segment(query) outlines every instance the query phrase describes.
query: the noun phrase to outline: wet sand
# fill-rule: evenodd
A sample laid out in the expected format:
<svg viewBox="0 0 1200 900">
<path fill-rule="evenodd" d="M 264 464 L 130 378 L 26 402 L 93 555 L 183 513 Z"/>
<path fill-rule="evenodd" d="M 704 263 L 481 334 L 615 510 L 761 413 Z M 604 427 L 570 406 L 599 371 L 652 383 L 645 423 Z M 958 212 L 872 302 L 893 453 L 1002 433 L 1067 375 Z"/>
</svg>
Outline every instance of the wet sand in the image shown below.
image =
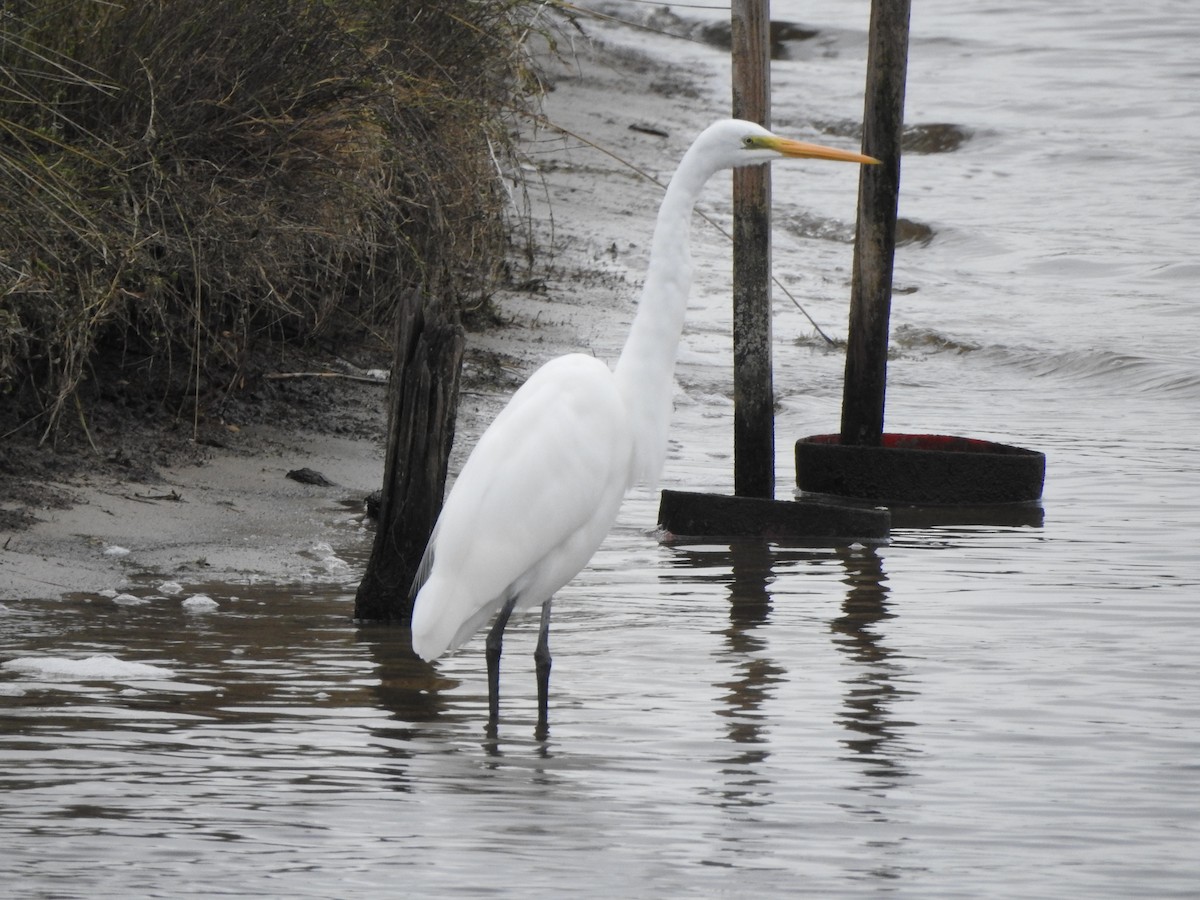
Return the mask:
<svg viewBox="0 0 1200 900">
<path fill-rule="evenodd" d="M 37 508 L 32 526 L 0 536 L 0 599 L 45 598 L 124 587 L 137 579 L 163 578 L 188 583 L 258 579 L 284 582 L 322 577 L 319 546 L 369 548 L 370 531 L 362 522 L 361 501 L 381 483 L 386 391 L 378 386 L 349 383 L 331 397 L 355 400 L 336 409 L 336 432 L 237 423 L 236 448 L 204 447 L 201 461 L 158 468 L 159 480 L 133 482 L 107 468 L 50 485 L 69 501 L 64 508 Z M 613 360 L 630 321 L 660 190 L 617 160 L 548 125 L 528 125 L 531 171 L 524 195 L 516 193 L 533 262 L 517 259 L 515 281 L 525 289 L 505 289 L 493 297 L 503 325 L 470 336 L 452 472 L 511 392 L 540 363 L 564 352 L 583 350 Z M 723 56 L 707 47 L 685 48 L 668 68 L 647 51 L 660 36 L 589 25 L 589 39 L 577 36 L 560 44 L 561 59 L 545 61 L 550 90 L 543 103 L 546 119 L 665 181 L 694 134 L 729 108 L 718 70 Z M 288 471 L 304 467 L 322 472 L 335 486 L 304 485 L 286 477 Z M 359 416 L 359 427 L 346 428 L 346 416 Z"/>
</svg>

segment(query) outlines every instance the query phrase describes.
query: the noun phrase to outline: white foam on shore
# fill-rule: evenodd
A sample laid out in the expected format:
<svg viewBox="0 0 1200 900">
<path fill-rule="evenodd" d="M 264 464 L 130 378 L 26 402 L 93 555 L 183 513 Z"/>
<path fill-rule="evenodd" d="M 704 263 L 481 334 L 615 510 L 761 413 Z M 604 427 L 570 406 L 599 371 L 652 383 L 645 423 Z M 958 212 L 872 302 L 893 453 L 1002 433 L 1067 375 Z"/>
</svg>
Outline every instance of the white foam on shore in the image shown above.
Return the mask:
<svg viewBox="0 0 1200 900">
<path fill-rule="evenodd" d="M 175 674 L 172 670 L 158 666 L 122 660 L 108 654 L 102 654 L 80 659 L 54 656 L 36 657 L 21 657 L 0 663 L 0 669 L 24 675 L 49 680 L 71 681 L 75 680 L 116 681 L 124 682 L 131 681 L 159 680 L 173 678 Z"/>
<path fill-rule="evenodd" d="M 181 605 L 184 610 L 190 613 L 205 613 L 217 610 L 219 607 L 218 603 L 206 594 L 195 594 L 182 601 Z"/>
</svg>

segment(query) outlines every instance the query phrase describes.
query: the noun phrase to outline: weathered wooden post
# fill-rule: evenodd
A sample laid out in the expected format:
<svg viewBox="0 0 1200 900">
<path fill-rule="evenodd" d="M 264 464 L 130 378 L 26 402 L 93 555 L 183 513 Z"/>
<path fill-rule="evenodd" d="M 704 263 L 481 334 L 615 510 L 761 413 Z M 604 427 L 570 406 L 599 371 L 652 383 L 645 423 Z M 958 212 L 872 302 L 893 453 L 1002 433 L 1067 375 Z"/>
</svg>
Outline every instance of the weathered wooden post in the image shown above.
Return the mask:
<svg viewBox="0 0 1200 900">
<path fill-rule="evenodd" d="M 841 425 L 841 444 L 879 446 L 882 441 L 886 384 L 886 366 L 899 187 L 911 0 L 873 0 L 871 14 L 864 112 L 862 152 L 881 160 L 881 165 L 860 167 L 857 238 L 855 245 Z"/>
<path fill-rule="evenodd" d="M 901 522 L 1013 522 L 1011 512 L 997 507 L 1040 499 L 1045 475 L 1045 454 L 998 442 L 936 434 L 884 433 L 884 418 L 888 340 L 899 188 L 911 0 L 872 0 L 864 111 L 863 152 L 880 160 L 882 165 L 862 167 L 840 434 L 811 435 L 795 442 L 797 484 L 802 492 L 888 505 Z M 917 517 L 895 511 L 946 506 L 942 514 Z M 1040 524 L 1040 509 L 1020 522 Z"/>
<path fill-rule="evenodd" d="M 734 169 L 733 182 L 734 219 L 733 224 L 734 470 L 734 492 L 736 496 L 774 498 L 774 408 L 771 347 L 771 262 L 770 165 Z M 770 126 L 769 0 L 733 0 L 731 8 L 732 74 L 732 116 Z"/>
<path fill-rule="evenodd" d="M 355 598 L 356 619 L 407 624 L 412 616 L 409 590 L 429 536 L 440 512 L 455 428 L 460 371 L 465 345 L 465 332 L 439 301 L 425 297 L 421 291 L 414 291 L 404 299 L 398 312 L 391 383 L 389 393 L 389 427 L 382 498 L 373 548 Z"/>
</svg>

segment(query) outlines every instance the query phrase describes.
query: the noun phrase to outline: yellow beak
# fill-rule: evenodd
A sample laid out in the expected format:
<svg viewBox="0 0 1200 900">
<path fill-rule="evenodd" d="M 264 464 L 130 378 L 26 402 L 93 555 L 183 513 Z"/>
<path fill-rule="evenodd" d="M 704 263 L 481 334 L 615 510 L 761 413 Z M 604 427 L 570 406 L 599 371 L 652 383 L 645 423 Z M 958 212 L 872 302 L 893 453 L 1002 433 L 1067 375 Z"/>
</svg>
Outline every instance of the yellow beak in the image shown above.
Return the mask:
<svg viewBox="0 0 1200 900">
<path fill-rule="evenodd" d="M 880 164 L 880 160 L 860 153 L 777 137 L 761 138 L 761 145 L 792 158 L 808 158 L 850 162 L 865 164 Z"/>
</svg>

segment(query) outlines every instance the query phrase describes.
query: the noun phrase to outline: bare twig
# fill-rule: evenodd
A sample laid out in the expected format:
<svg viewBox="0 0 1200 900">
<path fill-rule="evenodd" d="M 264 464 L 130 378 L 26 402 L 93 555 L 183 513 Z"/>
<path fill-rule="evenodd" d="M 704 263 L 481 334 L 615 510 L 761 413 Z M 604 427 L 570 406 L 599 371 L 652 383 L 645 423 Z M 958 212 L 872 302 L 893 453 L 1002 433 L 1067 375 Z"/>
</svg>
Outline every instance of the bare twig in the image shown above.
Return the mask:
<svg viewBox="0 0 1200 900">
<path fill-rule="evenodd" d="M 279 380 L 301 378 L 337 378 L 362 382 L 384 386 L 388 383 L 388 377 L 378 377 L 367 375 L 358 375 L 346 373 L 328 372 L 288 372 L 284 373 L 269 373 L 263 376 L 269 380 Z"/>
</svg>

